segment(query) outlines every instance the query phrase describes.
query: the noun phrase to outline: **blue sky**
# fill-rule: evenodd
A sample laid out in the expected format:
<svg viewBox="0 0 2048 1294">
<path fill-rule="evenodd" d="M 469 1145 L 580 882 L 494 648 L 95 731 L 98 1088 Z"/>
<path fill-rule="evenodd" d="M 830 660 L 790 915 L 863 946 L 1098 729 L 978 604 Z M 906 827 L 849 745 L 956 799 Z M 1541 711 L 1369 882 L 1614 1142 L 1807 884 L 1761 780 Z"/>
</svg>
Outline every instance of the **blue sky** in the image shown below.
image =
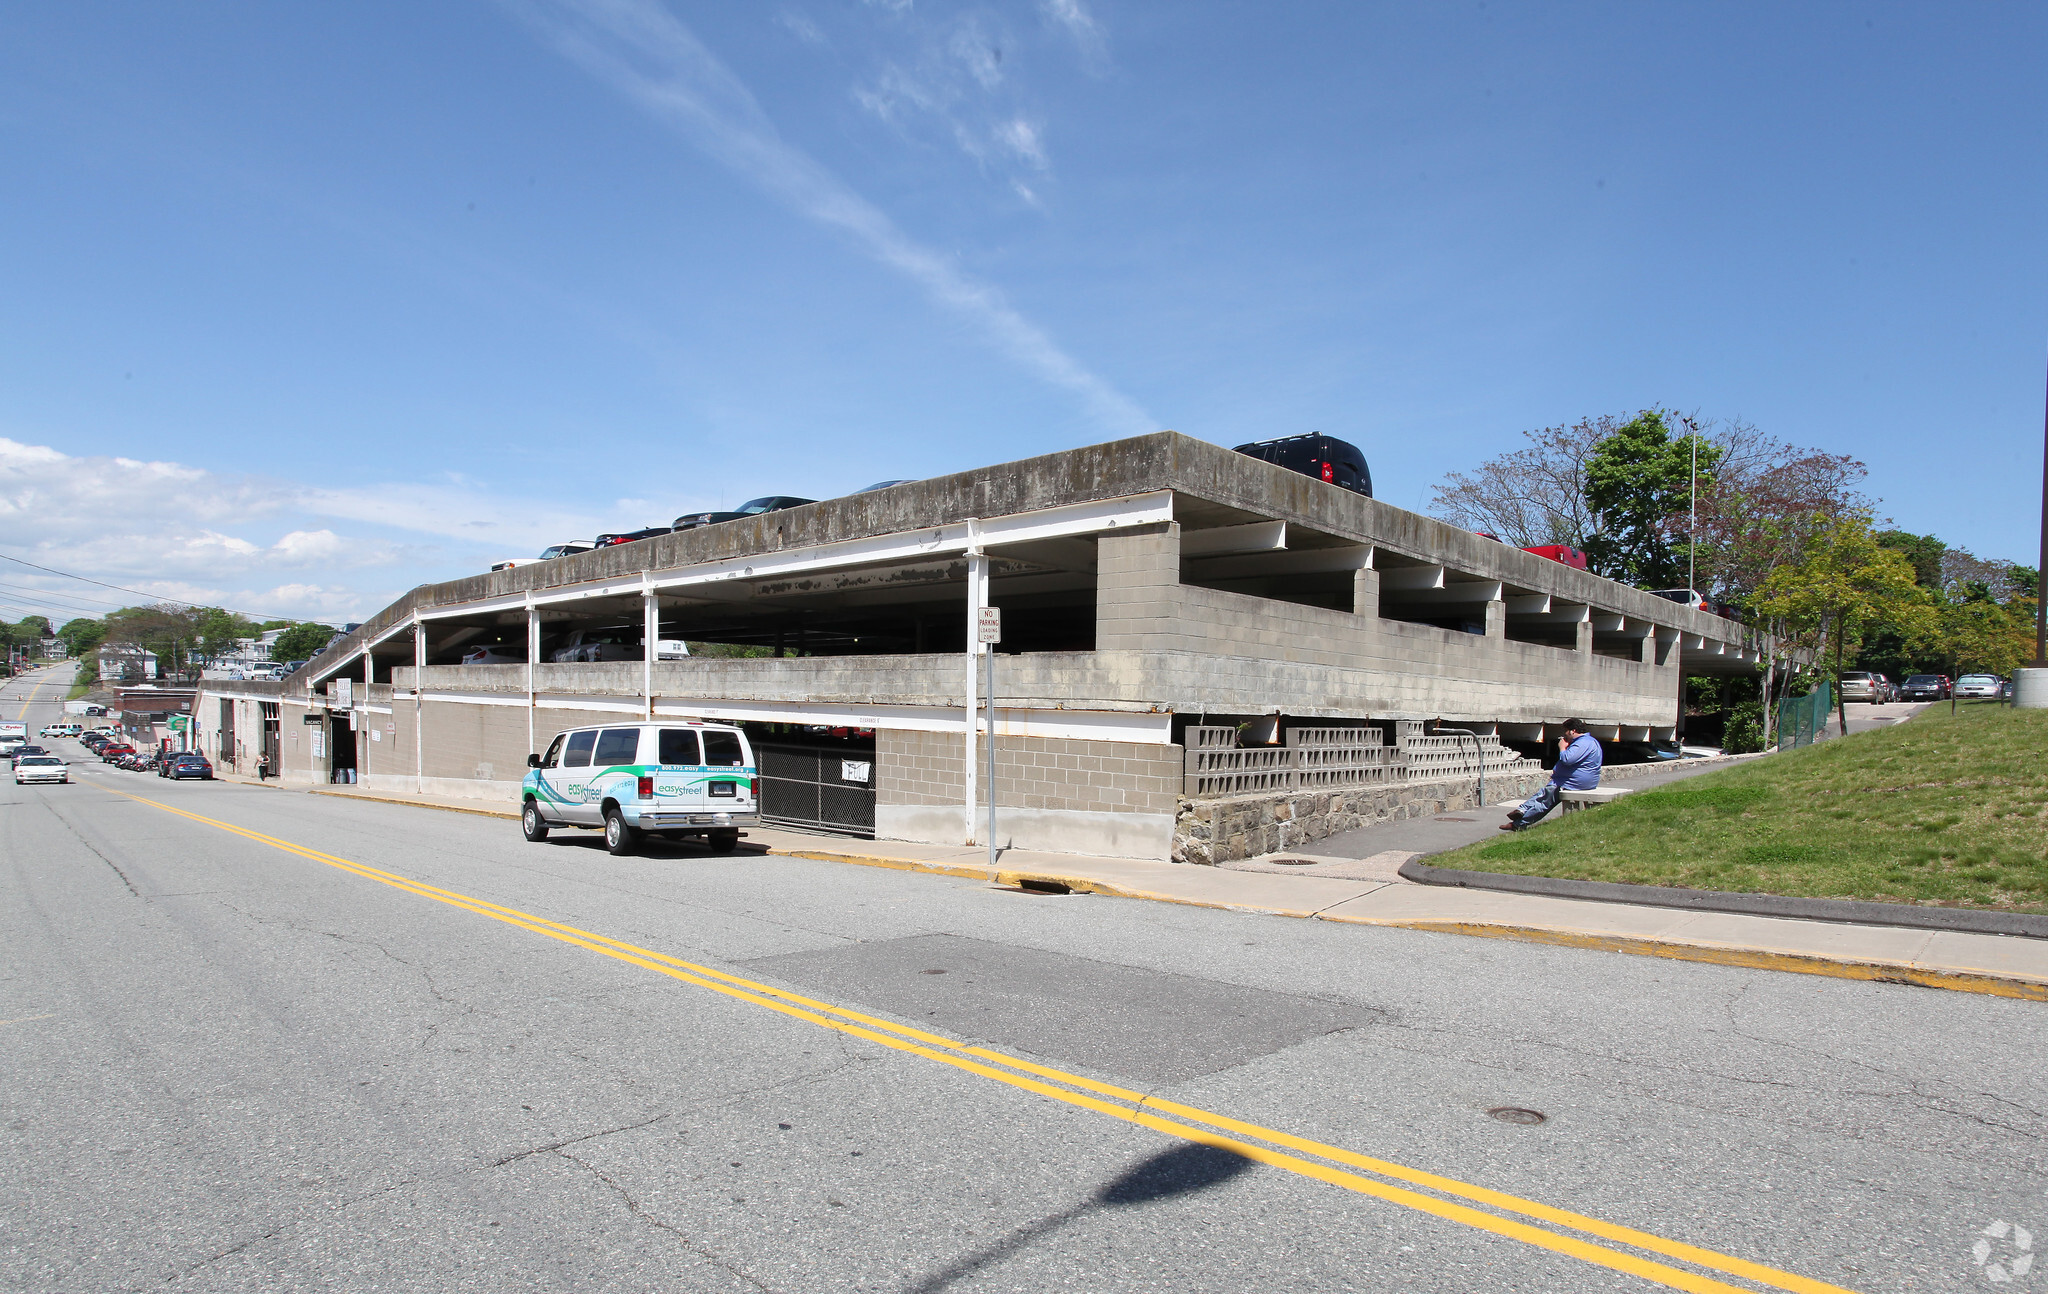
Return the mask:
<svg viewBox="0 0 2048 1294">
<path fill-rule="evenodd" d="M 363 616 L 413 584 L 482 570 L 492 560 L 769 492 L 824 496 L 1169 427 L 1223 444 L 1321 429 L 1364 447 L 1382 499 L 1420 509 L 1444 474 L 1515 446 L 1523 429 L 1656 404 L 1751 421 L 1779 438 L 1865 459 L 1884 516 L 1989 556 L 2031 561 L 2037 541 L 2044 356 L 2048 9 L 2022 5 L 1261 4 L 1116 0 L 775 0 L 743 5 L 614 0 L 332 5 L 70 3 L 0 10 L 0 551 L 138 590 L 278 615 Z M 136 599 L 12 570 L 0 616 L 61 588 L 57 613 Z"/>
</svg>

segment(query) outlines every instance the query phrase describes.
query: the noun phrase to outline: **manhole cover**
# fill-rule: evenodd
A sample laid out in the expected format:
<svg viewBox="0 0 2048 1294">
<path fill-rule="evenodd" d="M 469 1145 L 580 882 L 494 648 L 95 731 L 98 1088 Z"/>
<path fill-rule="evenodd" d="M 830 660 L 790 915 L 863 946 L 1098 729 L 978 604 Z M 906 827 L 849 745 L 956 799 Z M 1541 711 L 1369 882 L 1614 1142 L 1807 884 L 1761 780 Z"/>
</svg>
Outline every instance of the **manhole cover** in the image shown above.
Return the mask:
<svg viewBox="0 0 2048 1294">
<path fill-rule="evenodd" d="M 1461 817 L 1438 817 L 1434 821 L 1443 822 L 1451 822 L 1460 823 L 1477 821 L 1473 818 Z"/>
<path fill-rule="evenodd" d="M 1275 865 L 1286 866 L 1310 866 L 1315 865 L 1315 860 L 1292 858 L 1280 858 L 1267 860 Z"/>
<path fill-rule="evenodd" d="M 1485 1111 L 1490 1117 L 1513 1124 L 1529 1126 L 1539 1125 L 1546 1122 L 1547 1116 L 1538 1111 L 1519 1107 L 1495 1107 Z"/>
</svg>

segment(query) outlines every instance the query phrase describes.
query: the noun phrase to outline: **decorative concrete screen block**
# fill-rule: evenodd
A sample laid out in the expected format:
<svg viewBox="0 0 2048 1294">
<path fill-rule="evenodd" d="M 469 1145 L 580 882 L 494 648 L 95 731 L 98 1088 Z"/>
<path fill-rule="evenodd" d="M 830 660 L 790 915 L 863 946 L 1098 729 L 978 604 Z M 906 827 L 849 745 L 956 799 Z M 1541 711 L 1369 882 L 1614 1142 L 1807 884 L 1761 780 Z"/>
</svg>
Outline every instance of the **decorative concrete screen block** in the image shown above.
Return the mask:
<svg viewBox="0 0 2048 1294">
<path fill-rule="evenodd" d="M 1416 735 L 1404 737 L 1402 747 L 1406 755 L 1410 780 L 1476 775 L 1482 765 L 1488 773 L 1522 771 L 1521 766 L 1527 762 L 1515 750 L 1502 746 L 1496 737 L 1475 738 L 1458 735 Z"/>
<path fill-rule="evenodd" d="M 1212 798 L 1364 785 L 1402 780 L 1404 767 L 1399 751 L 1384 745 L 1378 728 L 1318 728 L 1289 730 L 1284 746 L 1237 747 L 1235 728 L 1193 727 L 1188 729 L 1183 794 L 1191 798 Z"/>
</svg>

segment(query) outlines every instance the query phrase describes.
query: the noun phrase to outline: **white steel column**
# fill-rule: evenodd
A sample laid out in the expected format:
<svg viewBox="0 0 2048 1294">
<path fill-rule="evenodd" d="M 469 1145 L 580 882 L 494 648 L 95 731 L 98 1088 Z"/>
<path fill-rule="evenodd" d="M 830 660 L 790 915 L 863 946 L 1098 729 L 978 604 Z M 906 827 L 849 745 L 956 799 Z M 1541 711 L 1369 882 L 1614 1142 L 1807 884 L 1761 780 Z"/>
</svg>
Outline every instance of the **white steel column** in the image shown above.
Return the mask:
<svg viewBox="0 0 2048 1294">
<path fill-rule="evenodd" d="M 413 692 L 415 704 L 414 722 L 416 754 L 416 778 L 419 791 L 424 792 L 423 694 L 424 676 L 428 656 L 426 624 L 415 615 L 413 627 L 414 633 L 414 663 L 415 667 Z"/>
<path fill-rule="evenodd" d="M 643 588 L 643 690 L 645 719 L 652 720 L 654 711 L 653 670 L 656 659 L 659 628 L 659 611 L 657 598 L 651 587 Z"/>
<path fill-rule="evenodd" d="M 526 703 L 528 722 L 528 745 L 530 754 L 536 751 L 537 665 L 541 640 L 539 611 L 534 606 L 529 593 L 527 605 L 527 644 Z"/>
<path fill-rule="evenodd" d="M 978 522 L 968 521 L 970 533 L 977 542 L 968 551 L 968 593 L 965 617 L 965 703 L 963 777 L 965 831 L 963 843 L 976 844 L 975 818 L 978 798 L 977 737 L 978 723 L 978 657 L 985 649 L 978 641 L 978 622 L 981 609 L 988 604 L 989 560 L 978 544 Z"/>
</svg>

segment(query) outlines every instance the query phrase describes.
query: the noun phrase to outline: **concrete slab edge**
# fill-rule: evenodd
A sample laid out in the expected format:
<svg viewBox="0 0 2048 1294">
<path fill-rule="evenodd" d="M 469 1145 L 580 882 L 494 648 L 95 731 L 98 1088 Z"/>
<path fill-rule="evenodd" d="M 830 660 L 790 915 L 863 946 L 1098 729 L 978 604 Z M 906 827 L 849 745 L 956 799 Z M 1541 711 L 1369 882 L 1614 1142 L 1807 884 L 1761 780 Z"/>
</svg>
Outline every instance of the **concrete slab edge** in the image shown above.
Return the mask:
<svg viewBox="0 0 2048 1294">
<path fill-rule="evenodd" d="M 1590 901 L 1862 925 L 1872 925 L 2042 939 L 2048 939 L 2048 915 L 1923 907 L 1866 901 L 1807 898 L 1621 884 L 1441 868 L 1414 859 L 1397 869 L 1403 878 L 1424 885 L 1458 887 Z"/>
<path fill-rule="evenodd" d="M 1732 945 L 1695 944 L 1644 937 L 1497 924 L 1419 919 L 1322 918 L 1326 920 L 1494 938 L 1728 966 L 1900 984 L 2048 1002 L 2048 981 L 1900 962 L 1869 961 Z"/>
</svg>

